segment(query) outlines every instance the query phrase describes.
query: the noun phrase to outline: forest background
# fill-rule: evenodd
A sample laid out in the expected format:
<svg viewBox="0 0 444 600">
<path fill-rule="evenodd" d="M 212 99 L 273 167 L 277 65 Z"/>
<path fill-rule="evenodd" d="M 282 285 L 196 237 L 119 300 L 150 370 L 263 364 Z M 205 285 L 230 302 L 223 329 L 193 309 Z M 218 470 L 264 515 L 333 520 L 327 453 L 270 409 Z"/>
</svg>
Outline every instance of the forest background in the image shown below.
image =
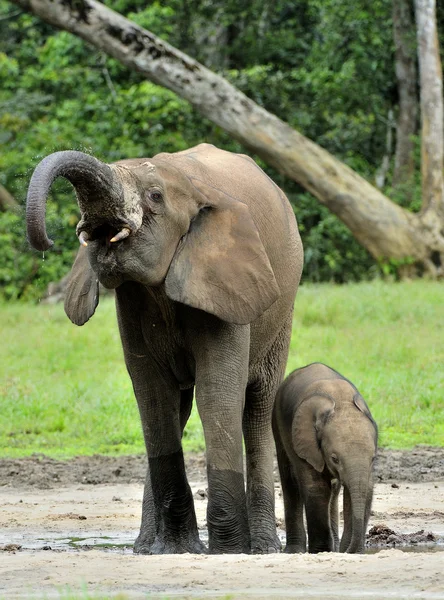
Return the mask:
<svg viewBox="0 0 444 600">
<path fill-rule="evenodd" d="M 422 70 L 413 0 L 343 0 L 253 1 L 171 0 L 166 1 L 116 0 L 107 5 L 147 29 L 191 57 L 184 61 L 204 78 L 209 74 L 192 62 L 195 58 L 247 96 L 251 112 L 260 107 L 282 119 L 279 132 L 299 131 L 293 141 L 299 148 L 300 173 L 316 171 L 316 161 L 323 175 L 298 178 L 256 149 L 240 144 L 234 124 L 230 131 L 201 114 L 199 107 L 113 58 L 94 44 L 53 26 L 31 12 L 47 4 L 71 25 L 88 26 L 81 16 L 85 1 L 0 0 L 0 326 L 3 335 L 0 350 L 0 446 L 3 456 L 23 456 L 38 452 L 60 457 L 99 452 L 106 454 L 143 452 L 143 441 L 130 381 L 124 367 L 112 303 L 105 299 L 88 327 L 77 329 L 64 317 L 62 305 L 39 303 L 51 282 L 58 282 L 69 270 L 79 243 L 74 230 L 79 214 L 72 187 L 62 179 L 55 183 L 48 206 L 48 230 L 56 245 L 44 255 L 31 250 L 25 236 L 24 215 L 25 191 L 34 166 L 46 155 L 57 150 L 76 149 L 91 153 L 106 162 L 181 150 L 203 141 L 237 152 L 248 151 L 286 192 L 295 210 L 305 249 L 304 284 L 298 294 L 288 371 L 316 360 L 332 365 L 354 381 L 369 402 L 380 429 L 380 445 L 401 448 L 422 444 L 444 446 L 443 397 L 444 325 L 442 281 L 409 280 L 428 268 L 427 278 L 438 279 L 444 274 L 444 235 L 442 77 L 438 49 L 444 47 L 444 5 L 438 6 L 432 22 L 439 35 L 428 39 L 435 70 Z M 442 229 L 430 246 L 428 264 L 409 256 L 422 233 L 413 218 L 428 218 L 429 231 Z M 344 188 L 351 194 L 348 213 L 361 228 L 357 239 L 333 210 Z M 192 414 L 183 445 L 187 450 L 203 450 L 203 439 L 197 413 Z M 371 235 L 390 251 L 384 255 L 365 246 Z M 174 51 L 158 40 L 153 45 L 174 60 Z M 410 229 L 414 234 L 404 250 L 396 254 L 398 240 L 407 239 Z M 212 79 L 216 92 L 233 91 Z M 415 0 L 415 6 L 433 6 L 433 0 Z M 396 234 L 399 223 L 404 223 L 404 238 Z M 432 201 L 426 186 L 439 198 Z"/>
<path fill-rule="evenodd" d="M 261 106 L 325 148 L 400 205 L 415 213 L 421 209 L 421 187 L 420 116 L 417 110 L 408 140 L 411 144 L 409 174 L 400 178 L 396 163 L 400 150 L 396 134 L 400 113 L 400 92 L 397 68 L 395 8 L 402 0 L 302 0 L 297 2 L 257 0 L 248 3 L 174 0 L 147 3 L 141 0 L 117 0 L 107 4 L 218 73 Z M 42 262 L 41 254 L 28 251 L 21 211 L 31 170 L 42 157 L 53 151 L 72 148 L 89 152 L 108 163 L 125 157 L 152 156 L 161 151 L 175 152 L 205 140 L 232 151 L 246 150 L 220 127 L 200 115 L 180 96 L 151 82 L 70 33 L 59 31 L 19 6 L 0 0 L 0 179 L 4 199 L 9 193 L 19 207 L 15 211 L 3 200 L 0 216 L 0 296 L 5 299 L 40 299 L 50 281 L 57 281 L 68 271 L 78 244 L 74 231 L 79 214 L 71 188 L 65 181 L 56 183 L 48 209 L 49 229 L 58 242 Z M 398 277 L 402 260 L 378 260 L 359 244 L 345 225 L 306 190 L 255 156 L 267 173 L 284 188 L 295 209 L 305 249 L 304 281 L 331 281 L 341 283 L 389 275 Z M 416 31 L 413 4 L 403 2 L 410 14 L 400 23 L 415 57 L 416 53 Z M 444 6 L 438 6 L 436 16 L 442 49 L 444 32 Z M 420 86 L 417 80 L 409 82 L 419 103 Z"/>
</svg>

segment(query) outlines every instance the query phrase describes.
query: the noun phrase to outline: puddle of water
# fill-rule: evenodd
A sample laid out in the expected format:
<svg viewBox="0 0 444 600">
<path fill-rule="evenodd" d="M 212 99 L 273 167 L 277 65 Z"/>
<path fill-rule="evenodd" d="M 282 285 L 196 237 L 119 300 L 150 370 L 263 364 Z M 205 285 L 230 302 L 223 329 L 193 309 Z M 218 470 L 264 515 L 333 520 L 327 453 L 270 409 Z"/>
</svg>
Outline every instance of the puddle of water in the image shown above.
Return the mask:
<svg viewBox="0 0 444 600">
<path fill-rule="evenodd" d="M 90 549 L 90 548 L 101 549 L 109 551 L 119 551 L 125 553 L 127 551 L 132 553 L 133 545 L 133 539 L 122 540 L 122 536 L 115 537 L 109 536 L 90 536 L 86 537 L 72 537 L 56 538 L 51 540 L 43 539 L 36 540 L 41 544 L 40 548 L 49 547 L 53 550 Z"/>
<path fill-rule="evenodd" d="M 99 532 L 92 532 L 86 536 L 81 537 L 72 533 L 59 538 L 51 534 L 45 537 L 31 537 L 28 533 L 27 535 L 21 534 L 10 535 L 0 534 L 0 546 L 7 544 L 20 544 L 23 550 L 48 550 L 67 551 L 96 548 L 115 552 L 132 553 L 134 541 L 138 532 L 107 532 L 106 536 Z"/>
<path fill-rule="evenodd" d="M 94 548 L 109 552 L 115 552 L 129 554 L 133 553 L 133 544 L 138 532 L 134 531 L 123 532 L 119 531 L 107 532 L 106 536 L 102 532 L 94 531 L 88 535 L 79 536 L 72 532 L 62 537 L 56 537 L 50 534 L 46 537 L 32 537 L 19 533 L 11 535 L 0 534 L 0 546 L 7 544 L 20 544 L 23 550 L 40 550 L 73 551 L 86 550 Z M 437 543 L 369 547 L 365 550 L 365 554 L 374 554 L 384 549 L 393 548 L 406 552 L 425 553 L 444 552 L 444 538 L 440 538 Z M 207 530 L 200 530 L 200 539 L 208 545 L 208 534 Z M 280 535 L 281 543 L 285 546 L 285 535 Z"/>
</svg>

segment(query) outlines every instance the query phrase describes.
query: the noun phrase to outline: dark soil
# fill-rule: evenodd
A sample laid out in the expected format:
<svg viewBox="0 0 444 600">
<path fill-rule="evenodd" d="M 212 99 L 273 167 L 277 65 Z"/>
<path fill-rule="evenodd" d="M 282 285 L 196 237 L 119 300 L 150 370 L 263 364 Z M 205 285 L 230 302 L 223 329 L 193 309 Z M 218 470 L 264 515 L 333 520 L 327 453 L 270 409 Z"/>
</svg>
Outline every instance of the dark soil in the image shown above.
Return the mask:
<svg viewBox="0 0 444 600">
<path fill-rule="evenodd" d="M 389 547 L 410 546 L 428 544 L 436 544 L 439 538 L 431 532 L 426 532 L 422 530 L 412 533 L 398 533 L 383 524 L 379 524 L 372 527 L 367 535 L 366 544 L 367 547 Z"/>
<path fill-rule="evenodd" d="M 41 454 L 21 459 L 0 459 L 0 486 L 19 487 L 32 487 L 46 489 L 75 484 L 89 484 L 94 485 L 103 484 L 143 482 L 145 477 L 146 456 L 132 456 L 110 457 L 97 455 L 93 456 L 81 456 L 65 461 L 54 460 Z M 376 481 L 382 482 L 397 481 L 422 482 L 444 480 L 444 448 L 425 447 L 421 446 L 409 451 L 380 450 L 376 467 Z M 202 481 L 205 477 L 205 459 L 203 454 L 187 454 L 186 459 L 188 477 L 190 481 Z M 274 474 L 278 480 L 277 469 Z"/>
<path fill-rule="evenodd" d="M 378 454 L 376 468 L 376 481 L 382 482 L 395 481 L 423 482 L 432 481 L 440 481 L 444 480 L 444 448 L 440 448 L 423 446 L 418 446 L 409 451 L 403 450 L 398 451 L 379 449 Z"/>
</svg>

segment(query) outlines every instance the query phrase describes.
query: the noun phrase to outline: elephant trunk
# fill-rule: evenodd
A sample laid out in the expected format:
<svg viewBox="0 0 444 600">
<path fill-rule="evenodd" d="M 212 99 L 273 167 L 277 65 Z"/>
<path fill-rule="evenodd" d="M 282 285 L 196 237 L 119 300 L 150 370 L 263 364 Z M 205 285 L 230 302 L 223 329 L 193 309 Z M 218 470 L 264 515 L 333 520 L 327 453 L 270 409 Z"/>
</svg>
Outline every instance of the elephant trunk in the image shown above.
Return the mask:
<svg viewBox="0 0 444 600">
<path fill-rule="evenodd" d="M 365 548 L 365 520 L 363 516 L 359 515 L 353 514 L 352 519 L 352 538 L 349 546 L 346 551 L 348 553 L 363 553 Z M 365 512 L 363 508 L 362 513 Z"/>
<path fill-rule="evenodd" d="M 368 470 L 366 469 L 362 473 L 347 486 L 349 497 L 349 506 L 348 511 L 344 511 L 344 519 L 349 522 L 344 524 L 348 532 L 349 544 L 342 550 L 348 553 L 363 553 L 365 548 L 365 535 L 370 512 L 370 508 L 372 496 L 372 491 L 371 476 L 368 475 Z"/>
<path fill-rule="evenodd" d="M 76 151 L 63 151 L 53 153 L 42 160 L 37 166 L 33 174 L 29 185 L 26 210 L 28 239 L 33 247 L 42 251 L 49 249 L 53 244 L 52 240 L 48 238 L 45 221 L 46 200 L 52 184 L 57 177 L 61 176 L 67 179 L 74 186 L 81 211 L 94 202 L 106 200 L 110 205 L 117 204 L 123 195 L 123 188 L 110 166 L 85 153 Z"/>
</svg>

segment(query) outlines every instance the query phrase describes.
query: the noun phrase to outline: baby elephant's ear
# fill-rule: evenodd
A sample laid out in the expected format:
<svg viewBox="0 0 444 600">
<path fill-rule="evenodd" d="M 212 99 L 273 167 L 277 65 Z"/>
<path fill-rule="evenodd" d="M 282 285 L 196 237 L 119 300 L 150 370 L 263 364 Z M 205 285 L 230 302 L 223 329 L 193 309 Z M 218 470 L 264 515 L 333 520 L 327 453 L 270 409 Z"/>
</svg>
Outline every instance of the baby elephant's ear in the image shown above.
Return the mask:
<svg viewBox="0 0 444 600">
<path fill-rule="evenodd" d="M 358 392 L 354 395 L 353 400 L 354 404 L 363 414 L 367 416 L 370 421 L 371 421 L 377 431 L 377 425 L 373 418 L 369 408 L 367 404 L 361 395 Z"/>
<path fill-rule="evenodd" d="M 363 413 L 368 417 L 373 420 L 369 409 L 365 401 L 362 396 L 358 393 L 356 393 L 353 398 L 353 401 L 356 407 Z"/>
<path fill-rule="evenodd" d="M 192 181 L 203 207 L 192 222 L 189 230 L 177 249 L 166 278 L 166 291 L 169 298 L 215 315 L 225 321 L 237 324 L 248 324 L 255 320 L 276 301 L 280 293 L 274 274 L 257 229 L 247 205 L 217 189 L 201 181 Z"/>
<path fill-rule="evenodd" d="M 92 269 L 89 262 L 86 249 L 82 245 L 79 249 L 70 274 L 66 290 L 64 306 L 65 311 L 70 320 L 75 324 L 80 326 L 87 322 L 94 313 L 99 301 L 99 284 L 96 275 Z"/>
<path fill-rule="evenodd" d="M 294 415 L 292 426 L 292 437 L 293 447 L 297 455 L 308 462 L 317 472 L 323 472 L 325 465 L 324 457 L 322 453 L 320 445 L 323 433 L 324 424 L 333 416 L 335 405 L 333 400 L 320 395 L 313 395 L 300 403 Z"/>
</svg>

